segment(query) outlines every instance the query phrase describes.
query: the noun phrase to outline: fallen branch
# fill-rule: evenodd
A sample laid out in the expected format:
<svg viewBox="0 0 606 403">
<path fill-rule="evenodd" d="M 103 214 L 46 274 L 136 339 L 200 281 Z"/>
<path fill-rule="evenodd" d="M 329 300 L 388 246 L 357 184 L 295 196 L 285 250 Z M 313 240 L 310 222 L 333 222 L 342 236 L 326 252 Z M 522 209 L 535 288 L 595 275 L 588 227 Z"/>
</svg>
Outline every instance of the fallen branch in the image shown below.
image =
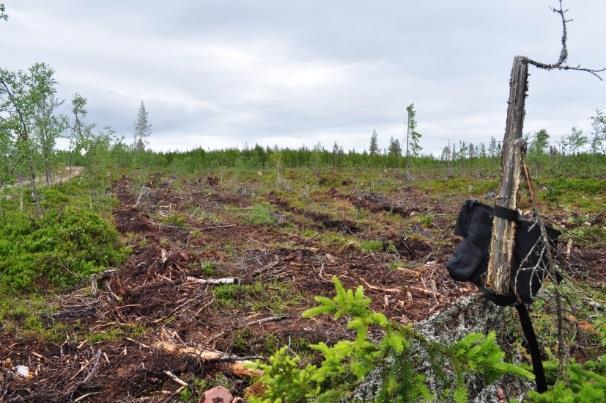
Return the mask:
<svg viewBox="0 0 606 403">
<path fill-rule="evenodd" d="M 380 287 L 372 285 L 362 278 L 360 276 L 359 280 L 364 283 L 365 286 L 369 289 L 374 291 L 378 291 L 388 293 L 399 293 L 403 290 L 396 288 L 388 288 Z"/>
<path fill-rule="evenodd" d="M 229 277 L 223 278 L 203 279 L 191 276 L 187 276 L 187 281 L 196 283 L 201 284 L 215 285 L 228 284 L 234 284 L 238 285 L 242 282 L 239 278 Z"/>
<path fill-rule="evenodd" d="M 254 363 L 250 359 L 259 357 L 240 357 L 213 350 L 206 350 L 191 346 L 182 346 L 171 342 L 163 341 L 159 341 L 152 344 L 154 348 L 171 354 L 187 356 L 198 359 L 204 362 L 217 362 L 219 368 L 241 377 L 256 377 L 261 375 L 262 371 L 249 367 Z"/>
<path fill-rule="evenodd" d="M 186 382 L 181 379 L 171 372 L 167 370 L 165 370 L 164 373 L 168 376 L 175 382 L 180 385 L 183 386 L 187 387 L 188 385 Z"/>
<path fill-rule="evenodd" d="M 263 318 L 249 322 L 247 325 L 248 326 L 256 325 L 265 323 L 270 322 L 272 322 L 284 320 L 290 318 L 290 316 L 288 315 L 278 315 L 280 316 L 275 316 Z"/>
</svg>

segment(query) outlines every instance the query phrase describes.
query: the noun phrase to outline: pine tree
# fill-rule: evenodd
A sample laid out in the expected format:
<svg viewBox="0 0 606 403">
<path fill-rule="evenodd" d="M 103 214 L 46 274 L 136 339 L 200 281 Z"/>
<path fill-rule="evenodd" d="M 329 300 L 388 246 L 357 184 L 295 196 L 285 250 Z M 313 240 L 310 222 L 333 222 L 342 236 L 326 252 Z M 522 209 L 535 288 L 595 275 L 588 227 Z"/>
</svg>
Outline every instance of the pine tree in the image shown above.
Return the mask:
<svg viewBox="0 0 606 403">
<path fill-rule="evenodd" d="M 402 149 L 399 140 L 392 137 L 391 136 L 388 151 L 388 155 L 394 157 L 400 157 L 402 154 Z"/>
<path fill-rule="evenodd" d="M 474 159 L 477 155 L 476 147 L 475 147 L 471 142 L 468 147 L 468 158 L 470 159 Z"/>
<path fill-rule="evenodd" d="M 449 146 L 444 146 L 440 158 L 441 161 L 446 161 L 450 160 L 451 155 L 451 151 Z"/>
<path fill-rule="evenodd" d="M 148 138 L 152 132 L 151 125 L 149 122 L 149 116 L 143 101 L 141 101 L 136 122 L 134 136 L 134 149 L 141 151 L 145 150 L 147 142 L 146 138 Z"/>
<path fill-rule="evenodd" d="M 468 147 L 466 143 L 466 142 L 460 140 L 459 143 L 459 152 L 458 156 L 460 160 L 467 158 L 468 154 Z"/>
<path fill-rule="evenodd" d="M 408 117 L 407 124 L 406 145 L 406 149 L 407 165 L 409 156 L 417 157 L 422 149 L 420 142 L 420 138 L 423 136 L 418 132 L 416 131 L 417 123 L 415 118 L 416 112 L 414 106 L 414 102 L 406 107 Z"/>
<path fill-rule="evenodd" d="M 484 143 L 480 143 L 479 150 L 479 156 L 482 158 L 486 158 L 487 156 L 486 147 Z"/>
<path fill-rule="evenodd" d="M 492 135 L 491 137 L 488 148 L 488 153 L 489 157 L 493 158 L 497 156 L 497 144 L 496 140 Z"/>
<path fill-rule="evenodd" d="M 332 149 L 332 154 L 335 155 L 339 154 L 339 153 L 341 149 L 337 142 L 335 140 L 335 142 Z"/>
<path fill-rule="evenodd" d="M 371 137 L 371 138 L 369 150 L 370 155 L 376 155 L 379 153 L 378 140 L 378 136 L 375 129 L 374 131 L 374 128 Z"/>
</svg>

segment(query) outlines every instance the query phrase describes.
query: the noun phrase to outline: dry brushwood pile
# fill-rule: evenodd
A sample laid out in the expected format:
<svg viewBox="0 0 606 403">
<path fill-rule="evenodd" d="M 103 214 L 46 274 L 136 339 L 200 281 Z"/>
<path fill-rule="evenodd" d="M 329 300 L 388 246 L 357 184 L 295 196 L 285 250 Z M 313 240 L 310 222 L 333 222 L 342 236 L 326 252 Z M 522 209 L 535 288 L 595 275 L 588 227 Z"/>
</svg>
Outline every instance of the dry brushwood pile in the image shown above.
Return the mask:
<svg viewBox="0 0 606 403">
<path fill-rule="evenodd" d="M 296 351 L 305 351 L 308 343 L 321 341 L 329 343 L 352 336 L 342 324 L 326 318 L 302 319 L 300 313 L 314 304 L 314 295 L 333 295 L 332 275 L 336 275 L 348 289 L 362 284 L 375 309 L 404 324 L 425 319 L 455 302 L 459 297 L 476 292 L 470 285 L 451 281 L 444 266 L 458 240 L 453 235 L 454 218 L 462 201 L 468 196 L 465 192 L 429 191 L 427 187 L 403 183 L 403 178 L 391 174 L 382 179 L 359 172 L 288 172 L 278 184 L 261 172 L 224 172 L 181 178 L 162 174 L 125 176 L 115 181 L 112 191 L 116 200 L 112 220 L 131 252 L 122 266 L 110 268 L 68 293 L 49 298 L 53 309 L 45 319 L 47 327 L 61 328 L 61 338 L 50 338 L 0 331 L 0 358 L 5 369 L 26 366 L 29 373 L 20 375 L 8 370 L 2 372 L 0 396 L 6 401 L 177 401 L 199 396 L 200 388 L 221 384 L 242 397 L 256 371 L 247 366 L 247 361 L 265 358 L 281 346 L 289 345 Z M 603 249 L 580 249 L 574 244 L 568 254 L 580 273 L 582 259 L 604 267 L 606 256 Z M 486 190 L 466 186 L 466 190 L 481 197 Z"/>
</svg>

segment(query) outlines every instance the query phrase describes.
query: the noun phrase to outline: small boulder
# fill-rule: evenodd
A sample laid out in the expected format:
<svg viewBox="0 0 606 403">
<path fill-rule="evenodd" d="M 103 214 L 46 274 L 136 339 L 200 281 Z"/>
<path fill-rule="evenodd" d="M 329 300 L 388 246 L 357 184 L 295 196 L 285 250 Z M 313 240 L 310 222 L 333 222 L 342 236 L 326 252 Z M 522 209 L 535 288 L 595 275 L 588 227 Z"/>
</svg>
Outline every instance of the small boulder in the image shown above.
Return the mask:
<svg viewBox="0 0 606 403">
<path fill-rule="evenodd" d="M 221 386 L 217 386 L 205 391 L 199 403 L 232 403 L 233 397 L 231 393 L 225 388 Z"/>
</svg>

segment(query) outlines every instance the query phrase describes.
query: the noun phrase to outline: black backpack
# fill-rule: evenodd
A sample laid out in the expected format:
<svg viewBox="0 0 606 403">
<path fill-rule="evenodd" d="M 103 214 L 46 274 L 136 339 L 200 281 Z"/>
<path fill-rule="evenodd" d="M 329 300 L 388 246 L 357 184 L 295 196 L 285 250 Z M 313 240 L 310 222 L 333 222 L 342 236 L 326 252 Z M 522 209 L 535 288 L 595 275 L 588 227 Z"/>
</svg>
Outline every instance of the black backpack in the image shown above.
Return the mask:
<svg viewBox="0 0 606 403">
<path fill-rule="evenodd" d="M 486 298 L 501 306 L 514 305 L 518 311 L 524 333 L 530 349 L 537 386 L 537 391 L 543 392 L 547 389 L 537 340 L 525 304 L 530 304 L 538 291 L 547 272 L 547 258 L 542 252 L 541 230 L 537 223 L 523 218 L 517 211 L 497 206 L 491 207 L 474 200 L 467 200 L 461 208 L 456 223 L 455 234 L 464 238 L 457 246 L 453 255 L 446 264 L 450 276 L 457 281 L 471 282 L 477 286 Z M 492 232 L 493 219 L 495 216 L 516 222 L 515 242 L 512 260 L 512 285 L 513 295 L 500 295 L 485 287 L 484 277 L 487 270 Z M 557 242 L 560 232 L 546 226 L 547 236 L 552 247 Z"/>
</svg>

